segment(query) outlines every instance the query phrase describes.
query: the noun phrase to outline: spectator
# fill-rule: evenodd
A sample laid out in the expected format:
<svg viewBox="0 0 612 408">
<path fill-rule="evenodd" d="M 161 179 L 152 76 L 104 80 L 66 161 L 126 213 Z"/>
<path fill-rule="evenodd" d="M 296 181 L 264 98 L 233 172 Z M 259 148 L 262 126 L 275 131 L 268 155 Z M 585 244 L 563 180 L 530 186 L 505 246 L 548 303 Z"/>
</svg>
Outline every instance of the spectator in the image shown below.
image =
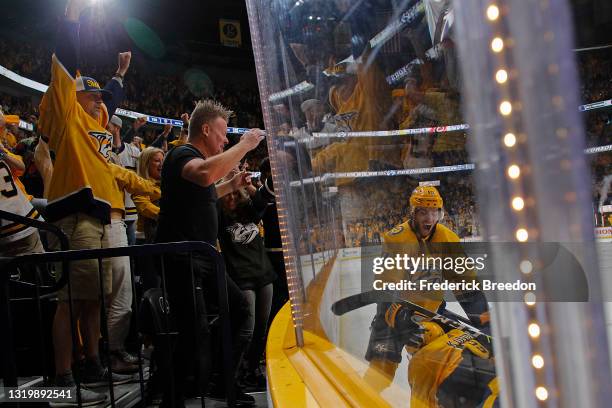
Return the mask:
<svg viewBox="0 0 612 408">
<path fill-rule="evenodd" d="M 181 121 L 182 119 L 183 123 L 180 133 L 179 138 L 176 139 L 168 143 L 171 147 L 168 148 L 179 146 L 187 143 L 188 137 L 189 115 L 188 113 L 183 113 L 181 116 Z"/>
<path fill-rule="evenodd" d="M 113 194 L 117 187 L 107 162 L 113 137 L 103 128 L 107 121 L 101 95 L 104 91 L 93 78 L 80 77 L 77 82 L 74 76 L 77 71 L 77 51 L 75 47 L 78 42 L 79 17 L 86 4 L 84 0 L 70 0 L 67 5 L 66 18 L 60 25 L 56 51 L 52 58 L 52 76 L 50 84 L 41 102 L 39 126 L 41 132 L 49 141 L 49 147 L 55 151 L 56 156 L 55 167 L 49 187 L 47 212 L 48 218 L 63 230 L 69 238 L 71 249 L 88 249 L 108 247 L 109 243 L 103 225 L 110 223 L 110 203 L 114 202 Z M 100 331 L 100 292 L 97 260 L 71 262 L 71 278 L 73 310 L 79 318 L 86 360 L 82 378 L 82 383 L 92 385 L 108 383 L 109 378 L 116 383 L 128 382 L 129 378 L 119 376 L 102 367 L 98 351 L 98 342 Z M 56 386 L 76 387 L 71 369 L 72 363 L 71 323 L 67 292 L 65 288 L 58 292 L 59 301 L 53 326 L 53 337 L 55 350 Z M 103 262 L 101 272 L 105 295 L 109 295 L 113 289 L 109 262 Z M 106 396 L 83 388 L 81 395 L 82 401 L 89 404 L 100 403 L 106 400 Z M 50 246 L 59 250 L 59 241 L 50 239 Z M 112 106 L 113 98 L 107 99 Z"/>
<path fill-rule="evenodd" d="M 0 197 L 0 209 L 12 213 L 32 219 L 42 220 L 42 218 L 30 203 L 31 198 L 26 192 L 18 177 L 23 174 L 25 167 L 19 156 L 12 154 L 0 141 L 0 177 L 4 182 Z M 0 251 L 5 256 L 11 256 L 32 253 L 44 252 L 40 237 L 37 229 L 0 218 Z M 0 132 L 5 128 L 5 116 L 0 109 Z"/>
<path fill-rule="evenodd" d="M 160 210 L 156 242 L 203 241 L 215 246 L 218 233 L 216 200 L 245 185 L 248 175 L 243 172 L 236 174 L 230 181 L 214 185 L 232 170 L 248 151 L 253 150 L 263 138 L 262 131 L 252 130 L 244 134 L 238 144 L 223 153 L 223 148 L 228 142 L 226 137 L 227 121 L 231 113 L 218 103 L 208 100 L 198 103 L 191 115 L 189 127 L 189 143 L 172 149 L 166 157 L 162 170 Z M 184 299 L 193 297 L 189 258 L 179 255 L 171 255 L 164 258 L 166 269 L 175 272 L 166 275 L 168 296 L 179 334 L 174 359 L 174 377 L 176 381 L 175 394 L 169 389 L 164 393 L 164 405 L 169 406 L 173 403 L 183 407 L 185 377 L 190 371 L 191 363 L 196 362 L 201 387 L 208 383 L 210 358 L 208 329 L 206 319 L 206 310 L 215 306 L 216 280 L 209 259 L 193 255 L 194 276 L 197 298 L 196 309 Z M 223 367 L 234 374 L 252 334 L 248 326 L 249 304 L 236 284 L 228 276 L 228 292 L 233 332 L 233 367 Z M 253 404 L 253 397 L 238 391 L 236 400 Z M 196 318 L 201 324 L 196 335 L 194 324 Z M 194 343 L 196 338 L 203 339 L 199 344 Z M 191 201 L 186 205 L 185 199 Z"/>
<path fill-rule="evenodd" d="M 146 195 L 134 195 L 133 199 L 138 212 L 138 221 L 137 230 L 143 232 L 145 236 L 145 243 L 153 243 L 157 227 L 157 223 L 159 212 L 159 200 L 152 201 L 150 197 Z M 153 147 L 148 147 L 141 153 L 138 164 L 138 175 L 143 178 L 153 181 L 158 185 L 160 185 L 162 164 L 164 159 L 164 154 L 163 150 Z"/>
<path fill-rule="evenodd" d="M 246 189 L 235 191 L 222 197 L 220 201 L 219 234 L 219 240 L 229 275 L 242 291 L 249 303 L 250 315 L 248 320 L 249 330 L 253 333 L 248 351 L 245 357 L 245 368 L 242 374 L 242 385 L 247 386 L 256 391 L 265 391 L 265 377 L 260 370 L 259 365 L 265 346 L 265 340 L 273 293 L 273 287 L 272 283 L 276 277 L 271 264 L 265 251 L 264 242 L 260 234 L 258 225 L 268 205 L 253 185 L 247 185 Z"/>
</svg>

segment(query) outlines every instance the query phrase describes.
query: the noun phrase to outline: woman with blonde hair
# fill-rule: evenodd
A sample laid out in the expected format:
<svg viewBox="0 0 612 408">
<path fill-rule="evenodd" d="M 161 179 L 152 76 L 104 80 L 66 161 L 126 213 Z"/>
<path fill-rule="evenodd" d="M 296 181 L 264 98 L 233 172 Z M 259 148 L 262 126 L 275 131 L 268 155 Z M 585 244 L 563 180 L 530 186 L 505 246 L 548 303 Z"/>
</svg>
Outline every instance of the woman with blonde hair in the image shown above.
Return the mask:
<svg viewBox="0 0 612 408">
<path fill-rule="evenodd" d="M 143 195 L 132 195 L 132 199 L 136 207 L 138 214 L 137 230 L 144 232 L 146 243 L 152 243 L 154 238 L 157 227 L 157 220 L 159 213 L 159 201 L 151 201 L 149 196 Z M 161 170 L 164 158 L 164 154 L 163 150 L 153 147 L 147 147 L 140 154 L 137 167 L 137 174 L 142 178 L 153 181 L 159 186 L 161 177 Z"/>
<path fill-rule="evenodd" d="M 137 210 L 138 215 L 137 226 L 137 231 L 144 232 L 145 239 L 145 243 L 153 243 L 155 237 L 159 212 L 159 200 L 151 201 L 150 197 L 145 195 L 138 195 L 132 194 L 132 200 Z M 153 147 L 147 147 L 139 155 L 137 166 L 137 173 L 141 178 L 154 181 L 159 187 L 161 179 L 161 169 L 164 158 L 164 154 L 163 150 Z M 138 270 L 142 280 L 143 292 L 150 288 L 159 287 L 159 278 L 156 271 L 156 266 L 150 257 L 139 257 L 136 261 Z"/>
</svg>

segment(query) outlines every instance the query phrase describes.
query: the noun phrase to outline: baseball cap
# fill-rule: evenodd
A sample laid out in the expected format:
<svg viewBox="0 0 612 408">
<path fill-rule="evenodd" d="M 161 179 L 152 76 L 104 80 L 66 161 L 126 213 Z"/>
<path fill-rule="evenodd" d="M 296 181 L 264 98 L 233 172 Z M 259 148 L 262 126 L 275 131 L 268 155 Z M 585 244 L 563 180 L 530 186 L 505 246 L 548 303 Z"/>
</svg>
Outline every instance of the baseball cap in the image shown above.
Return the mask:
<svg viewBox="0 0 612 408">
<path fill-rule="evenodd" d="M 94 79 L 90 77 L 82 76 L 76 77 L 76 91 L 79 92 L 83 91 L 84 92 L 98 92 L 105 93 L 110 95 L 111 93 L 106 90 L 101 88 L 98 82 Z"/>
<path fill-rule="evenodd" d="M 110 124 L 111 123 L 119 127 L 122 127 L 122 119 L 115 115 L 113 115 L 110 120 Z"/>
</svg>

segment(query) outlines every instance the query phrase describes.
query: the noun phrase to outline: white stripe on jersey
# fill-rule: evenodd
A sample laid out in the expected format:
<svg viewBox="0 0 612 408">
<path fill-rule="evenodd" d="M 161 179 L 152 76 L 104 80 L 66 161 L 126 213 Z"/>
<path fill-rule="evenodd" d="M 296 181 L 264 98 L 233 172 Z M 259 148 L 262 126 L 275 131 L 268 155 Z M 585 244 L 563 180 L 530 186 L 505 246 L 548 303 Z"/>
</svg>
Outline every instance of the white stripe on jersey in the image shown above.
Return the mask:
<svg viewBox="0 0 612 408">
<path fill-rule="evenodd" d="M 26 217 L 36 219 L 41 219 L 40 215 L 32 206 L 24 192 L 16 185 L 9 167 L 4 161 L 0 160 L 0 209 L 7 212 Z M 6 220 L 0 218 L 0 243 L 4 244 L 9 242 L 13 242 L 23 238 L 35 232 L 34 228 L 26 226 Z"/>
</svg>

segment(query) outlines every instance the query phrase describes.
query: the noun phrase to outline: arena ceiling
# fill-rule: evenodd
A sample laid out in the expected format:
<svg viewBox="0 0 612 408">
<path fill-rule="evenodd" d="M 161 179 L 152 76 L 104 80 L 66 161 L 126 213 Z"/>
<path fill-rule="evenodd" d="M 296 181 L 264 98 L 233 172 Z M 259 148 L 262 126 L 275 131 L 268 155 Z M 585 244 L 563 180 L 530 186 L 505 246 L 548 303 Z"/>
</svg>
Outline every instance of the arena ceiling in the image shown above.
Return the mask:
<svg viewBox="0 0 612 408">
<path fill-rule="evenodd" d="M 118 49 L 134 48 L 134 31 L 139 32 L 145 46 L 140 49 L 142 56 L 170 63 L 216 66 L 222 68 L 230 68 L 254 72 L 254 66 L 245 0 L 91 0 L 98 12 L 91 15 L 88 21 L 94 29 L 95 35 L 82 34 L 82 49 L 90 48 L 101 54 L 111 55 Z M 63 13 L 67 0 L 4 0 L 0 20 L 0 34 L 34 42 L 39 41 L 50 43 L 54 37 L 58 19 Z M 587 47 L 612 43 L 612 30 L 607 29 L 612 23 L 612 2 L 608 0 L 571 0 L 576 24 L 577 47 Z M 225 47 L 219 43 L 219 19 L 230 19 L 240 21 L 242 44 L 240 48 Z M 304 3 L 314 5 L 320 1 L 334 1 L 330 0 L 311 0 Z M 381 4 L 392 0 L 378 0 Z"/>
</svg>

